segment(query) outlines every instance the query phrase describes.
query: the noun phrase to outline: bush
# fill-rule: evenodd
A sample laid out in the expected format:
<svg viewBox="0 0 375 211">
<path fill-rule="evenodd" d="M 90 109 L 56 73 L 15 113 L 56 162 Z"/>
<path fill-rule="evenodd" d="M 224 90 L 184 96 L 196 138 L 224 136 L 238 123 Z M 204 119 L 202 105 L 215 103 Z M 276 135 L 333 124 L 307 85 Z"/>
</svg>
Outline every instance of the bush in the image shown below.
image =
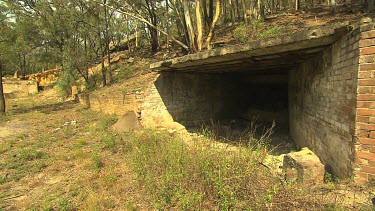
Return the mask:
<svg viewBox="0 0 375 211">
<path fill-rule="evenodd" d="M 61 96 L 66 97 L 71 95 L 71 87 L 75 84 L 76 80 L 76 78 L 72 72 L 65 70 L 59 73 L 59 76 L 56 84 L 58 88 L 59 92 Z"/>
</svg>

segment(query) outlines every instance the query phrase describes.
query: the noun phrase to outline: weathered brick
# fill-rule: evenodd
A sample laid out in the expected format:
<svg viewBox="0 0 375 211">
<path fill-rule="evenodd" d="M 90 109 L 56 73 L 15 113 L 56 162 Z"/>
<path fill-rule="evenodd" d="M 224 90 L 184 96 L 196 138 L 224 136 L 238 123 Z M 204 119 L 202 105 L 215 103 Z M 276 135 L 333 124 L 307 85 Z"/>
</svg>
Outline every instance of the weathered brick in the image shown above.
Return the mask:
<svg viewBox="0 0 375 211">
<path fill-rule="evenodd" d="M 371 101 L 375 100 L 375 95 L 371 94 L 359 94 L 358 93 L 357 100 L 362 101 Z"/>
<path fill-rule="evenodd" d="M 375 124 L 358 123 L 357 122 L 357 127 L 358 129 L 367 130 L 375 130 Z"/>
<path fill-rule="evenodd" d="M 373 31 L 369 31 L 363 32 L 361 33 L 361 37 L 362 39 L 366 39 L 375 37 L 375 30 L 371 30 Z"/>
<path fill-rule="evenodd" d="M 375 64 L 370 63 L 366 63 L 364 64 L 360 64 L 359 66 L 359 70 L 362 71 L 375 70 Z M 375 52 L 375 46 L 373 47 L 374 49 L 374 54 Z"/>
<path fill-rule="evenodd" d="M 360 63 L 374 63 L 375 61 L 375 56 L 373 55 L 361 55 L 360 58 Z"/>
<path fill-rule="evenodd" d="M 357 113 L 356 120 L 357 122 L 368 123 L 370 123 L 370 117 L 366 116 L 361 116 L 358 114 Z"/>
<path fill-rule="evenodd" d="M 371 78 L 371 74 L 372 75 L 370 71 L 360 71 L 358 74 L 358 78 L 360 79 Z"/>
<path fill-rule="evenodd" d="M 366 173 L 375 174 L 375 167 L 362 166 L 361 169 L 362 172 Z"/>
<path fill-rule="evenodd" d="M 359 43 L 359 47 L 366 47 L 370 46 L 375 45 L 375 39 L 362 39 L 364 40 L 360 40 Z"/>
<path fill-rule="evenodd" d="M 368 181 L 368 179 L 367 178 L 359 177 L 355 177 L 354 182 L 357 184 L 362 184 L 362 185 L 367 183 Z"/>
<path fill-rule="evenodd" d="M 370 108 L 371 102 L 358 101 L 357 104 L 357 108 Z"/>
<path fill-rule="evenodd" d="M 362 94 L 371 94 L 371 87 L 361 86 L 357 88 L 359 89 L 358 90 L 357 93 Z"/>
<path fill-rule="evenodd" d="M 362 48 L 360 50 L 360 55 L 367 55 L 374 54 L 375 52 L 375 46 L 370 47 Z"/>
<path fill-rule="evenodd" d="M 358 86 L 375 86 L 375 79 L 360 79 L 358 82 Z"/>
<path fill-rule="evenodd" d="M 369 131 L 367 130 L 361 130 L 359 129 L 355 131 L 355 135 L 358 137 L 364 138 L 368 138 L 369 134 Z"/>
<path fill-rule="evenodd" d="M 375 131 L 371 131 L 369 137 L 371 138 L 375 138 Z"/>
<path fill-rule="evenodd" d="M 370 160 L 369 162 L 369 166 L 375 166 L 375 161 Z"/>
<path fill-rule="evenodd" d="M 368 159 L 369 161 L 371 160 L 375 160 L 375 155 L 374 153 L 359 151 L 358 152 L 357 150 L 356 155 L 358 158 Z"/>
<path fill-rule="evenodd" d="M 370 180 L 375 179 L 375 174 L 368 173 L 368 180 Z"/>
<path fill-rule="evenodd" d="M 369 109 L 363 108 L 365 109 L 357 109 L 357 115 L 362 116 L 374 116 L 375 114 L 375 109 Z"/>
<path fill-rule="evenodd" d="M 360 143 L 366 145 L 375 145 L 375 139 L 367 138 L 358 137 L 359 144 Z"/>
</svg>

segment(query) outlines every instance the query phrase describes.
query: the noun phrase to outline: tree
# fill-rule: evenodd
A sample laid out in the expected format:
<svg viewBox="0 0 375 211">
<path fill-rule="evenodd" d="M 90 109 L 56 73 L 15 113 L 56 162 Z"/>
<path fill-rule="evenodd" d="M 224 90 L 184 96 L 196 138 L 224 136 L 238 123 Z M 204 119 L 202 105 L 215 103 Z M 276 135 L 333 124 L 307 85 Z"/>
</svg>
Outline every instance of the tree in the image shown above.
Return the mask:
<svg viewBox="0 0 375 211">
<path fill-rule="evenodd" d="M 1 31 L 0 29 L 0 49 L 3 49 L 0 53 L 0 114 L 4 113 L 6 110 L 5 98 L 4 94 L 3 85 L 3 78 L 2 80 L 3 74 L 3 70 L 4 64 L 3 66 L 4 57 L 7 53 L 8 48 L 7 44 L 11 43 L 10 42 L 10 38 L 9 36 L 11 31 L 8 20 L 9 16 L 8 15 L 9 13 L 4 5 L 0 4 L 0 25 L 2 29 Z"/>
</svg>

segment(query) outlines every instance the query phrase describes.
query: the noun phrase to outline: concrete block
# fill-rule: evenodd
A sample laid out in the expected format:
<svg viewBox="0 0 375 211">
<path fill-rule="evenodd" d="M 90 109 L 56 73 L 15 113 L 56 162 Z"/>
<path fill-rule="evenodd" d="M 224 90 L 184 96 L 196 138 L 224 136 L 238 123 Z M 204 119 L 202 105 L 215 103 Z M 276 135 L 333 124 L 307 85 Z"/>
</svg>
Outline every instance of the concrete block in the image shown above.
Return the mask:
<svg viewBox="0 0 375 211">
<path fill-rule="evenodd" d="M 304 184 L 318 184 L 323 182 L 324 180 L 325 169 L 319 158 L 310 150 L 306 147 L 301 150 L 302 151 L 288 153 L 284 158 L 283 164 L 283 168 L 285 175 L 285 179 L 288 181 L 298 181 Z"/>
</svg>

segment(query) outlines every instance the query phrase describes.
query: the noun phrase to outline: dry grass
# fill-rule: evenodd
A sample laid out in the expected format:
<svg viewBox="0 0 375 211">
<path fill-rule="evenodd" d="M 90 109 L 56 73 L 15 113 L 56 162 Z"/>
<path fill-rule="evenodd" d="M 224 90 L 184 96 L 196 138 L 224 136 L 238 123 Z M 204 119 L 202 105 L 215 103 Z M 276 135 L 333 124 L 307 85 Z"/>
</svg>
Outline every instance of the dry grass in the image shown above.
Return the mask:
<svg viewBox="0 0 375 211">
<path fill-rule="evenodd" d="M 69 102 L 58 101 L 54 98 L 49 98 L 44 94 L 7 102 L 12 110 L 5 116 L 1 117 L 0 128 L 7 129 L 13 123 L 20 125 L 19 130 L 13 130 L 11 134 L 0 138 L 0 209 L 9 210 L 147 210 L 155 209 L 176 210 L 339 210 L 354 209 L 371 210 L 369 203 L 359 204 L 359 196 L 348 199 L 348 195 L 356 193 L 356 186 L 331 182 L 319 187 L 303 187 L 299 185 L 283 182 L 258 162 L 262 155 L 265 142 L 254 140 L 249 141 L 246 146 L 234 151 L 218 146 L 213 138 L 206 134 L 188 146 L 181 139 L 162 132 L 145 130 L 137 133 L 119 134 L 114 133 L 109 129 L 116 119 L 114 116 L 97 113 L 79 105 Z M 366 188 L 357 192 L 367 192 Z"/>
<path fill-rule="evenodd" d="M 57 102 L 38 99 L 43 104 L 39 104 L 36 98 L 44 96 L 34 96 L 23 100 L 12 100 L 7 103 L 12 109 L 0 123 L 0 127 L 13 122 L 21 122 L 28 128 L 18 131 L 14 131 L 11 135 L 1 138 L 0 143 L 0 209 L 11 210 L 29 209 L 34 210 L 73 210 L 77 209 L 96 210 L 126 210 L 130 207 L 148 210 L 147 199 L 140 190 L 136 189 L 133 174 L 124 160 L 121 150 L 108 150 L 112 146 L 105 138 L 115 136 L 109 128 L 115 120 L 114 116 L 94 112 L 71 102 Z"/>
</svg>

